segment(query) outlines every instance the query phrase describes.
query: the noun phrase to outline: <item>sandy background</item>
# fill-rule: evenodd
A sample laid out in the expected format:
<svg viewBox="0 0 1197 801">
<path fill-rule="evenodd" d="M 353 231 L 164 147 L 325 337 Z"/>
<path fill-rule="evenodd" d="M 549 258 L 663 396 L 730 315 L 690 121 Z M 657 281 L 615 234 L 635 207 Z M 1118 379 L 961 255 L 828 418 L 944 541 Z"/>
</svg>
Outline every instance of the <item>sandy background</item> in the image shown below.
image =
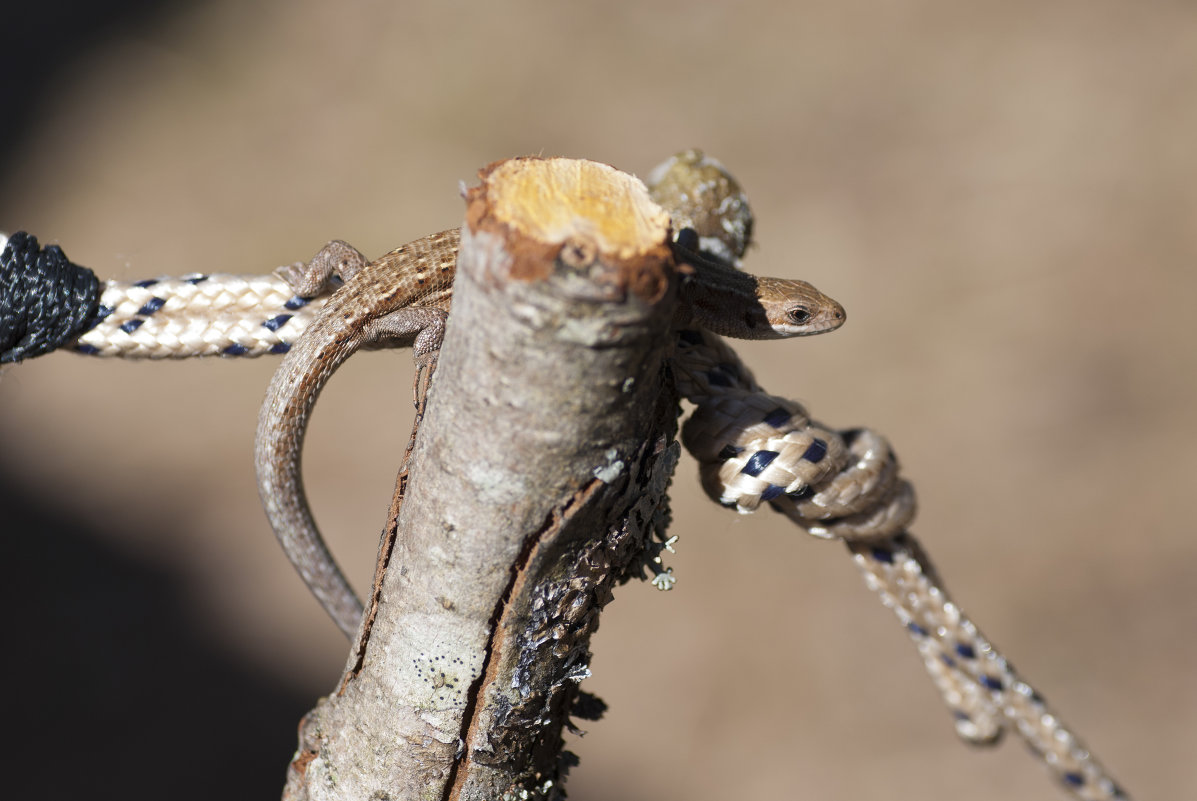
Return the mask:
<svg viewBox="0 0 1197 801">
<path fill-rule="evenodd" d="M 27 229 L 105 277 L 140 278 L 207 270 L 257 272 L 309 256 L 328 238 L 343 237 L 371 255 L 462 219 L 456 183 L 495 158 L 530 153 L 595 158 L 642 174 L 676 149 L 699 145 L 731 166 L 749 192 L 759 219 L 752 271 L 808 279 L 845 303 L 849 324 L 832 336 L 741 349 L 769 389 L 801 399 L 831 425 L 870 425 L 890 436 L 921 496 L 917 529 L 960 602 L 1140 800 L 1197 798 L 1197 545 L 1190 510 L 1197 467 L 1197 5 L 1177 2 L 868 2 L 399 4 L 274 1 L 118 5 L 51 19 L 48 4 L 8 20 L 0 183 L 0 230 Z M 5 748 L 16 798 L 276 798 L 299 716 L 339 675 L 344 644 L 280 555 L 258 506 L 250 461 L 256 410 L 274 364 L 268 360 L 165 364 L 107 362 L 57 354 L 8 370 L 0 381 L 0 523 L 10 644 L 5 722 L 22 744 Z M 703 499 L 688 459 L 675 482 L 676 590 L 629 585 L 605 615 L 587 688 L 612 708 L 574 748 L 583 758 L 567 786 L 578 801 L 725 798 L 1050 800 L 1065 798 L 1016 741 L 983 753 L 959 745 L 911 646 L 838 547 L 795 536 L 779 515 L 738 518 Z M 305 457 L 317 519 L 361 586 L 366 583 L 409 421 L 410 358 L 377 352 L 352 360 L 321 399 Z"/>
</svg>

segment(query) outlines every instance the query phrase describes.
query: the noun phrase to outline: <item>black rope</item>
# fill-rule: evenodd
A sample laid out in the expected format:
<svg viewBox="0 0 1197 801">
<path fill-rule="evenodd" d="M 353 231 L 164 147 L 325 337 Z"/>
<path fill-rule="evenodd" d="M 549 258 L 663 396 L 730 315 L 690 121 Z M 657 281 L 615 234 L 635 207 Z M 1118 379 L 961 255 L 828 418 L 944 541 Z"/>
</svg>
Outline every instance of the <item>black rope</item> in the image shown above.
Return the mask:
<svg viewBox="0 0 1197 801">
<path fill-rule="evenodd" d="M 98 309 L 100 283 L 92 271 L 69 261 L 59 246 L 53 245 L 40 249 L 36 238 L 24 232 L 17 232 L 11 236 L 0 257 L 0 364 L 19 361 L 53 351 L 90 328 Z"/>
</svg>

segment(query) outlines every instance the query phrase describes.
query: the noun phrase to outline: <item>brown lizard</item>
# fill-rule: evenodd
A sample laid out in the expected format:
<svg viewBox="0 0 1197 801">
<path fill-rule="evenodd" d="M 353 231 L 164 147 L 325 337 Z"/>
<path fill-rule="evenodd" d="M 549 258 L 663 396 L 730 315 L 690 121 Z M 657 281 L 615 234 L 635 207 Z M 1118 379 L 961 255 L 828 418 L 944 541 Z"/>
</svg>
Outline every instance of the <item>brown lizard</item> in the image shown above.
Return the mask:
<svg viewBox="0 0 1197 801">
<path fill-rule="evenodd" d="M 357 350 L 385 339 L 388 345 L 412 344 L 417 365 L 417 421 L 424 392 L 440 343 L 449 309 L 460 229 L 453 229 L 415 240 L 369 263 L 361 253 L 342 241 L 329 242 L 305 267 L 284 268 L 280 273 L 303 297 L 321 293 L 335 274 L 345 281 L 289 351 L 273 377 L 260 413 L 255 443 L 255 462 L 260 496 L 272 527 L 286 554 L 314 595 L 344 633 L 353 637 L 363 608 L 328 550 L 311 514 L 302 482 L 301 453 L 308 420 L 318 394 L 339 365 Z"/>
<path fill-rule="evenodd" d="M 424 394 L 432 372 L 450 305 L 459 232 L 456 228 L 420 239 L 369 262 L 355 249 L 340 240 L 329 243 L 304 267 L 287 268 L 282 274 L 303 296 L 319 294 L 335 272 L 345 281 L 290 350 L 274 376 L 260 414 L 256 438 L 255 459 L 260 494 L 273 529 L 293 565 L 336 624 L 350 639 L 356 634 L 363 608 L 328 550 L 311 515 L 303 489 L 300 458 L 307 423 L 316 398 L 334 370 L 356 350 L 386 340 L 388 346 L 412 343 L 417 364 L 416 399 L 418 427 Z M 683 229 L 675 246 L 679 261 L 687 266 L 681 289 L 682 306 L 694 323 L 717 333 L 743 339 L 773 339 L 822 333 L 839 327 L 846 317 L 841 305 L 804 281 L 753 277 L 714 257 L 695 252 L 697 238 L 690 229 Z"/>
</svg>

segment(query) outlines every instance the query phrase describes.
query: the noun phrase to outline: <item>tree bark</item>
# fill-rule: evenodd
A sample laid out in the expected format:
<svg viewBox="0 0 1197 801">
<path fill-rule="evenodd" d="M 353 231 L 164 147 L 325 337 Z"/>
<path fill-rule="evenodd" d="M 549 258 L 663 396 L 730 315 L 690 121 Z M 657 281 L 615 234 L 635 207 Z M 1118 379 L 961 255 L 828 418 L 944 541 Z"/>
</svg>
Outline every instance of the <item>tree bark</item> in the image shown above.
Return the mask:
<svg viewBox="0 0 1197 801">
<path fill-rule="evenodd" d="M 676 458 L 676 397 L 666 381 L 664 363 L 677 296 L 667 214 L 654 205 L 639 180 L 604 165 L 561 159 L 514 159 L 482 170 L 481 185 L 469 191 L 450 321 L 410 467 L 411 479 L 395 525 L 397 534 L 377 590 L 377 606 L 336 692 L 306 716 L 283 797 L 299 799 L 481 799 L 557 797 L 572 756 L 563 750 L 562 728 L 574 717 L 595 718 L 603 705 L 577 689 L 588 673 L 589 640 L 615 583 L 637 573 L 659 549 L 668 515 L 666 489 Z"/>
</svg>

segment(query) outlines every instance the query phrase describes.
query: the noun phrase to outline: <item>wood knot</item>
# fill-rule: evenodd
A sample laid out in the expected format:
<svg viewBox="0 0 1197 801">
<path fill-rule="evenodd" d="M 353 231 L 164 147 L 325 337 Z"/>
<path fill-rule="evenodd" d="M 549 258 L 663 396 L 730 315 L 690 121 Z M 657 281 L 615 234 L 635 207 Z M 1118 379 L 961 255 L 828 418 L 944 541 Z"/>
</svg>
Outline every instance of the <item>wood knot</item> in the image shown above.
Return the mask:
<svg viewBox="0 0 1197 801">
<path fill-rule="evenodd" d="M 577 236 L 571 236 L 566 240 L 561 249 L 559 256 L 560 261 L 567 267 L 577 270 L 586 268 L 593 264 L 598 257 L 598 245 L 593 240 Z"/>
</svg>

